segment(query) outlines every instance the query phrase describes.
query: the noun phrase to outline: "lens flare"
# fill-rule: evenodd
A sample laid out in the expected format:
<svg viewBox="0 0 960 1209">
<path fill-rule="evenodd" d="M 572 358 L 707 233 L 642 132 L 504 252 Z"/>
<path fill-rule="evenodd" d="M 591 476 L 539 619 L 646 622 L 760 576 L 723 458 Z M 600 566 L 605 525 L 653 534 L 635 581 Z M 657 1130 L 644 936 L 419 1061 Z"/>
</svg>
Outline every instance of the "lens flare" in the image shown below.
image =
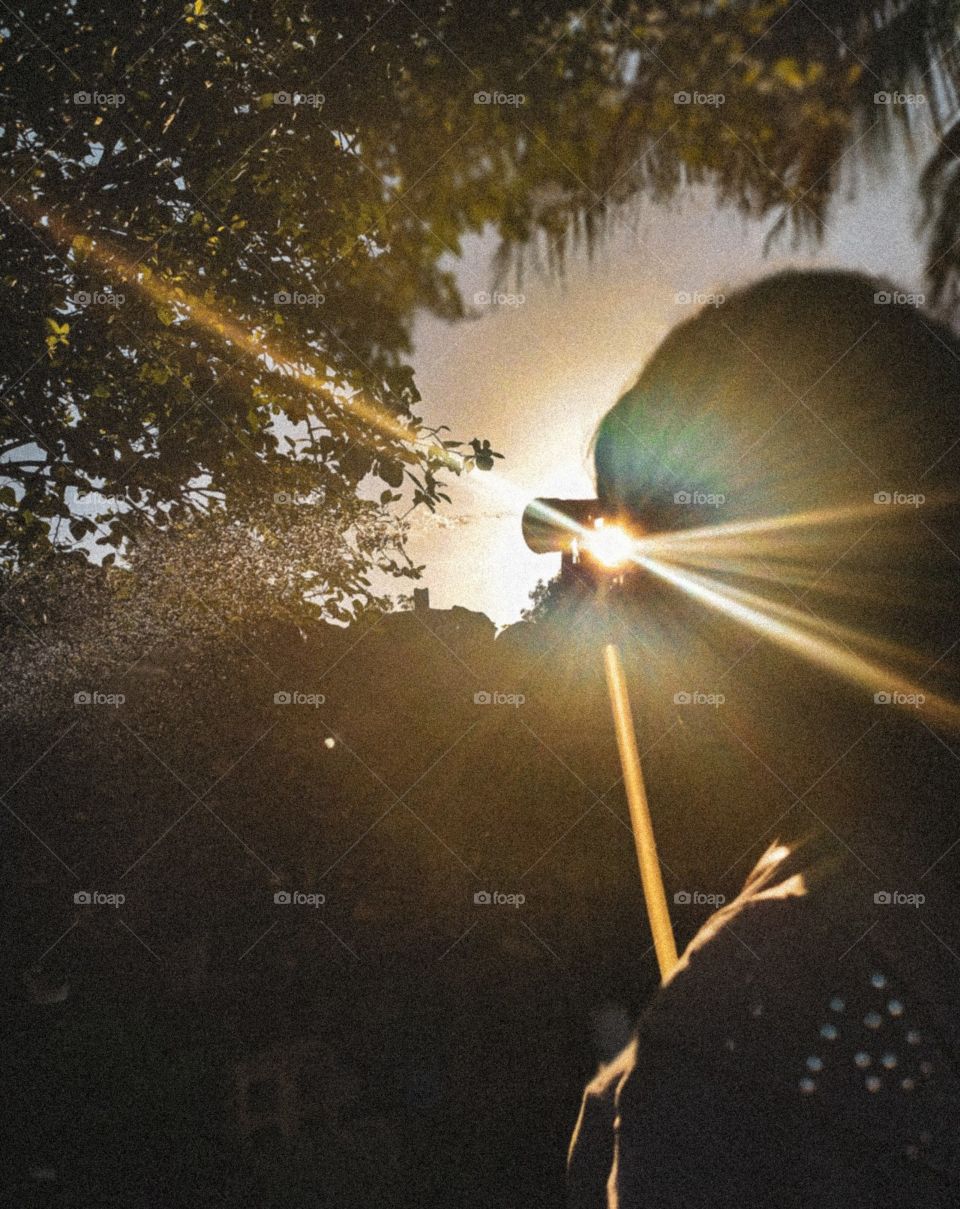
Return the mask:
<svg viewBox="0 0 960 1209">
<path fill-rule="evenodd" d="M 960 726 L 960 709 L 951 701 L 925 690 L 924 686 L 907 678 L 886 666 L 865 658 L 847 647 L 813 632 L 814 626 L 803 626 L 798 619 L 786 620 L 777 614 L 777 606 L 753 594 L 740 591 L 709 577 L 684 570 L 653 558 L 641 557 L 637 560 L 646 570 L 697 600 L 850 682 L 858 684 L 872 692 L 877 700 L 891 703 L 923 701 L 925 713 L 936 721 L 954 728 Z"/>
<path fill-rule="evenodd" d="M 800 582 L 815 572 L 804 546 L 816 547 L 834 526 L 891 516 L 865 504 L 634 537 L 618 525 L 606 525 L 601 517 L 591 529 L 546 508 L 547 519 L 567 529 L 578 546 L 599 565 L 614 572 L 633 562 L 711 608 L 845 678 L 883 694 L 917 697 L 921 686 L 852 651 L 846 641 L 878 647 L 876 640 L 769 600 L 693 570 L 710 570 Z M 298 351 L 267 344 L 263 327 L 249 328 L 232 316 L 125 256 L 99 236 L 86 242 L 87 255 L 154 302 L 177 307 L 187 321 L 242 352 L 268 371 L 292 377 L 299 385 L 340 409 L 341 419 L 360 440 L 368 439 L 365 428 L 458 469 L 458 457 L 419 433 L 416 421 L 396 417 L 375 401 L 357 393 L 346 399 L 333 387 L 326 367 L 314 368 Z M 55 214 L 16 194 L 6 204 L 31 228 L 38 227 L 58 242 L 73 246 L 79 232 Z M 960 729 L 960 706 L 928 693 L 925 697 L 928 716 Z M 498 475 L 485 476 L 484 491 L 518 503 L 519 490 Z M 778 563 L 774 573 L 765 562 L 768 558 Z"/>
<path fill-rule="evenodd" d="M 625 530 L 618 526 L 610 526 L 604 525 L 601 518 L 593 531 L 588 532 L 583 541 L 584 548 L 593 559 L 608 569 L 617 569 L 634 560 L 635 550 L 635 541 Z"/>
<path fill-rule="evenodd" d="M 375 429 L 380 435 L 435 459 L 457 473 L 463 466 L 463 458 L 434 440 L 420 435 L 418 421 L 395 416 L 385 407 L 360 391 L 349 394 L 334 385 L 328 365 L 311 364 L 314 353 L 307 354 L 268 340 L 266 324 L 249 327 L 220 306 L 186 289 L 179 281 L 171 282 L 139 261 L 131 261 L 118 247 L 99 234 L 93 239 L 49 208 L 43 209 L 21 194 L 11 193 L 4 203 L 38 240 L 37 228 L 68 250 L 76 250 L 78 237 L 84 239 L 85 257 L 151 301 L 179 312 L 185 323 L 194 325 L 207 335 L 239 350 L 266 372 L 289 378 L 329 406 L 334 406 L 354 439 L 367 444 L 371 439 L 364 430 Z"/>
</svg>

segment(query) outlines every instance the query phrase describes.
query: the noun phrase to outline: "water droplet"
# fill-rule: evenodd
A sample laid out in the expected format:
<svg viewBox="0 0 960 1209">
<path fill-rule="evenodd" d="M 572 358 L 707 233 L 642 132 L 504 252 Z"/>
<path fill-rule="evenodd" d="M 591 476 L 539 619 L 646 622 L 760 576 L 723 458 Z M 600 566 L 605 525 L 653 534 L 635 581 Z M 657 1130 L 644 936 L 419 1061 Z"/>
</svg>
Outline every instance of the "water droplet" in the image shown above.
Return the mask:
<svg viewBox="0 0 960 1209">
<path fill-rule="evenodd" d="M 872 1061 L 871 1056 L 864 1051 L 858 1051 L 854 1056 L 853 1060 L 856 1066 L 861 1069 L 864 1069 L 870 1065 Z"/>
<path fill-rule="evenodd" d="M 801 1093 L 807 1095 L 814 1093 L 816 1089 L 816 1084 L 814 1080 L 808 1077 L 805 1077 L 799 1080 L 799 1088 Z"/>
<path fill-rule="evenodd" d="M 724 1046 L 727 1051 L 732 1052 L 736 1049 L 736 1045 L 735 1041 L 731 1038 L 727 1038 L 724 1042 Z"/>
<path fill-rule="evenodd" d="M 834 997 L 830 1002 L 830 1008 L 835 1012 L 843 1012 L 845 1008 L 845 1001 L 839 997 Z"/>
<path fill-rule="evenodd" d="M 933 1072 L 933 1065 L 928 1061 L 924 1061 L 920 1063 L 920 1070 L 923 1075 L 928 1076 Z"/>
<path fill-rule="evenodd" d="M 884 989 L 887 984 L 887 979 L 883 974 L 874 972 L 871 976 L 870 981 L 872 986 L 877 989 Z"/>
<path fill-rule="evenodd" d="M 820 1072 L 823 1068 L 823 1061 L 817 1056 L 809 1056 L 806 1060 L 806 1065 L 809 1070 L 813 1072 Z"/>
<path fill-rule="evenodd" d="M 764 1009 L 762 1004 L 758 1003 L 751 1006 L 750 1013 L 754 1018 L 760 1017 L 763 1013 Z"/>
<path fill-rule="evenodd" d="M 902 1016 L 904 1011 L 904 1006 L 902 1002 L 896 999 L 891 999 L 887 1005 L 887 1009 L 890 1015 L 896 1017 Z"/>
<path fill-rule="evenodd" d="M 878 1012 L 874 1011 L 869 1011 L 864 1018 L 864 1023 L 867 1028 L 874 1029 L 879 1028 L 882 1023 L 882 1018 Z"/>
<path fill-rule="evenodd" d="M 919 1045 L 921 1041 L 921 1034 L 916 1030 L 911 1029 L 906 1034 L 906 1040 L 909 1045 Z"/>
<path fill-rule="evenodd" d="M 827 1023 L 820 1027 L 820 1036 L 825 1039 L 830 1040 L 835 1040 L 838 1035 L 838 1029 L 832 1024 Z"/>
<path fill-rule="evenodd" d="M 889 1070 L 897 1066 L 897 1058 L 895 1053 L 888 1052 L 883 1054 L 880 1060 L 883 1067 Z"/>
<path fill-rule="evenodd" d="M 870 1075 L 865 1077 L 865 1087 L 868 1092 L 873 1093 L 879 1091 L 882 1085 L 881 1079 L 875 1075 Z"/>
<path fill-rule="evenodd" d="M 914 1078 L 906 1077 L 901 1082 L 901 1088 L 907 1092 L 913 1091 L 916 1085 Z"/>
</svg>

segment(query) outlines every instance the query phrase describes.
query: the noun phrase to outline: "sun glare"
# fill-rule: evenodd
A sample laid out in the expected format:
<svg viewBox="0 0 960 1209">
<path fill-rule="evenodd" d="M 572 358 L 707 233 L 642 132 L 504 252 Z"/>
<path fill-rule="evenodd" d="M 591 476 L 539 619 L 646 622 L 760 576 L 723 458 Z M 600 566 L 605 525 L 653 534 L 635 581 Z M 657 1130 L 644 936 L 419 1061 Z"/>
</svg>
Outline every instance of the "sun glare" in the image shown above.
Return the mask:
<svg viewBox="0 0 960 1209">
<path fill-rule="evenodd" d="M 623 529 L 618 526 L 605 526 L 601 517 L 596 523 L 595 529 L 589 533 L 583 542 L 584 547 L 591 557 L 608 569 L 614 569 L 624 566 L 634 558 L 635 543 L 632 537 Z"/>
</svg>

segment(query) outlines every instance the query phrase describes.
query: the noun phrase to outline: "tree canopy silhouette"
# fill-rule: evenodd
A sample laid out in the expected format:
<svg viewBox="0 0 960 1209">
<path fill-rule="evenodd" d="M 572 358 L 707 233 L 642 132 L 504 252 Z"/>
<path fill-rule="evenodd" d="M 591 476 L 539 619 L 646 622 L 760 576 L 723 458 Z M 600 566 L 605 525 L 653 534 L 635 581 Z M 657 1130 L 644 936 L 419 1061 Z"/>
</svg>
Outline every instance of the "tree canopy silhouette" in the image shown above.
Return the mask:
<svg viewBox="0 0 960 1209">
<path fill-rule="evenodd" d="M 929 271 L 938 298 L 950 304 L 957 290 L 960 189 L 954 133 L 956 0 L 764 0 L 595 4 L 387 0 L 368 9 L 352 0 L 195 0 L 157 5 L 140 0 L 52 0 L 40 9 L 12 3 L 0 18 L 0 84 L 7 114 L 0 129 L 0 186 L 5 212 L 0 497 L 0 555 L 18 564 L 54 545 L 116 548 L 148 527 L 177 525 L 225 505 L 255 516 L 260 501 L 304 496 L 351 511 L 363 480 L 381 482 L 364 509 L 378 523 L 400 504 L 442 502 L 444 473 L 470 464 L 417 418 L 419 397 L 409 362 L 411 323 L 420 308 L 454 321 L 470 314 L 450 270 L 465 233 L 495 228 L 501 240 L 500 268 L 560 267 L 578 242 L 590 248 L 640 198 L 668 201 L 696 182 L 714 186 L 718 200 L 800 236 L 818 236 L 848 155 L 887 155 L 898 130 L 917 146 L 937 148 L 922 179 L 932 234 Z M 391 553 L 389 570 L 414 570 Z"/>
</svg>

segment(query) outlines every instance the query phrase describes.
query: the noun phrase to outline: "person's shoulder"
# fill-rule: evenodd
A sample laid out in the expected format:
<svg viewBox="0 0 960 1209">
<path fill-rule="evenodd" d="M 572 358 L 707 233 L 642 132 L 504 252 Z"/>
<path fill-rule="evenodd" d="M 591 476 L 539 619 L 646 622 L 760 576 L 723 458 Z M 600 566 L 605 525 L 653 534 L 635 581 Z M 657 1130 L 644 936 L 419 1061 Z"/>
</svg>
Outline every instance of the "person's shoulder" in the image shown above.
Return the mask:
<svg viewBox="0 0 960 1209">
<path fill-rule="evenodd" d="M 665 998 L 674 999 L 683 989 L 706 979 L 714 985 L 714 996 L 748 981 L 752 984 L 773 980 L 788 994 L 796 996 L 796 981 L 808 984 L 818 969 L 839 959 L 856 941 L 869 917 L 869 887 L 843 853 L 839 856 L 812 840 L 802 845 L 772 844 L 762 855 L 747 877 L 740 892 L 707 920 L 684 951 L 679 964 L 665 988 Z"/>
<path fill-rule="evenodd" d="M 758 1189 L 846 1187 L 852 1165 L 865 1160 L 874 1171 L 860 1204 L 882 1203 L 876 1192 L 925 1143 L 927 1164 L 945 1171 L 951 1161 L 939 1157 L 937 1122 L 955 1121 L 960 1092 L 951 1074 L 953 1063 L 929 1004 L 929 976 L 919 946 L 927 930 L 915 916 L 887 906 L 874 878 L 836 845 L 772 846 L 755 866 L 739 894 L 706 922 L 639 1022 L 630 1069 L 616 1081 L 617 1185 L 624 1206 L 642 1203 L 634 1195 L 658 1180 L 666 1205 L 738 1204 Z"/>
</svg>

